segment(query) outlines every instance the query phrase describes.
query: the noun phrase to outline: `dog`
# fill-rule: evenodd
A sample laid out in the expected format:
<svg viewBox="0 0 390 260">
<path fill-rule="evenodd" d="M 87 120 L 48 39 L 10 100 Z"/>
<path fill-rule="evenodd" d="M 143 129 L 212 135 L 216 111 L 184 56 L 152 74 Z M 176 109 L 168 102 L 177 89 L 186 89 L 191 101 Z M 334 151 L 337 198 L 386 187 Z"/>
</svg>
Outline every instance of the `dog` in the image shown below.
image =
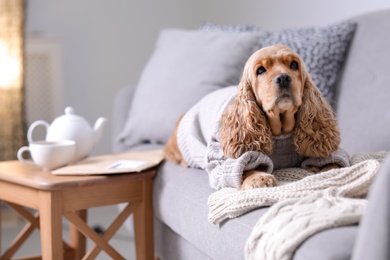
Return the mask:
<svg viewBox="0 0 390 260">
<path fill-rule="evenodd" d="M 296 153 L 303 158 L 323 158 L 328 157 L 339 150 L 340 138 L 340 132 L 332 109 L 313 82 L 302 60 L 295 51 L 284 45 L 275 45 L 263 48 L 252 54 L 245 65 L 241 80 L 237 88 L 234 98 L 223 112 L 219 120 L 219 144 L 224 156 L 228 158 L 236 159 L 249 151 L 259 151 L 272 158 L 275 148 L 275 140 L 279 137 L 290 135 Z M 275 186 L 277 182 L 275 178 L 270 172 L 266 172 L 260 168 L 242 171 L 241 189 Z M 181 116 L 164 150 L 166 159 L 187 167 L 187 163 L 182 154 L 177 141 L 178 128 L 183 117 Z M 315 172 L 325 171 L 334 168 L 347 166 L 330 160 L 324 165 L 308 165 L 308 170 Z"/>
</svg>

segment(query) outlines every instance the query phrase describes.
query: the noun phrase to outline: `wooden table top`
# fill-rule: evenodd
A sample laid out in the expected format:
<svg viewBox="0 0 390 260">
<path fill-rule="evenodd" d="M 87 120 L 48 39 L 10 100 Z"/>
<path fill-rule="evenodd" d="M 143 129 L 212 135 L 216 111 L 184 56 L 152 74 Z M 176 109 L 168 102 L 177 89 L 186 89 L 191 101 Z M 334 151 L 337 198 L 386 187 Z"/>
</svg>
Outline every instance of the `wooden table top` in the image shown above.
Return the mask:
<svg viewBox="0 0 390 260">
<path fill-rule="evenodd" d="M 0 162 L 0 181 L 8 182 L 41 190 L 55 190 L 78 187 L 93 185 L 98 183 L 117 182 L 125 181 L 133 179 L 136 180 L 153 177 L 156 173 L 156 171 L 152 169 L 139 173 L 112 174 L 106 175 L 62 176 L 56 176 L 46 171 L 42 171 L 39 167 L 35 166 L 27 165 L 16 160 L 12 161 L 8 161 Z"/>
</svg>

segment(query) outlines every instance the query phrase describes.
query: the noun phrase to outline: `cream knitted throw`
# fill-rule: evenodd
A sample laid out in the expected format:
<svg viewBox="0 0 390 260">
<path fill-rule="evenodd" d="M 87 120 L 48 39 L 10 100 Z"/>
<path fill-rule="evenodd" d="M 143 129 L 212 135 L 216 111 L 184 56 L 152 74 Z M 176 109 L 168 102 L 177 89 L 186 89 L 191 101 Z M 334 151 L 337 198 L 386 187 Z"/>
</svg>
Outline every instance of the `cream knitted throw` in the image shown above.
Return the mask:
<svg viewBox="0 0 390 260">
<path fill-rule="evenodd" d="M 256 208 L 266 206 L 272 206 L 260 219 L 252 231 L 246 245 L 245 254 L 247 259 L 291 259 L 295 250 L 306 238 L 319 231 L 332 227 L 356 223 L 358 222 L 365 208 L 366 200 L 362 198 L 366 195 L 379 167 L 381 161 L 386 157 L 387 153 L 383 152 L 374 154 L 357 154 L 351 157 L 351 166 L 316 174 L 297 168 L 283 169 L 272 172 L 278 180 L 278 186 L 270 188 L 262 188 L 243 191 L 232 188 L 224 188 L 212 194 L 209 198 L 209 222 L 216 224 L 228 218 L 234 218 Z"/>
</svg>

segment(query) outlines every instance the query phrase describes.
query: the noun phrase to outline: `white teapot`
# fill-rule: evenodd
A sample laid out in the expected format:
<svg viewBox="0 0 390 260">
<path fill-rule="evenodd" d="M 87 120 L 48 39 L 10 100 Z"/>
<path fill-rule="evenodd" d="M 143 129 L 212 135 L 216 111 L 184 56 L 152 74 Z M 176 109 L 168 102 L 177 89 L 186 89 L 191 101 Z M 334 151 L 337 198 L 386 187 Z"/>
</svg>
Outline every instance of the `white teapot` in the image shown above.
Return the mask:
<svg viewBox="0 0 390 260">
<path fill-rule="evenodd" d="M 33 131 L 37 126 L 42 125 L 46 127 L 46 141 L 74 140 L 76 143 L 76 150 L 73 162 L 75 162 L 88 156 L 94 147 L 99 141 L 101 138 L 107 119 L 102 117 L 98 118 L 93 128 L 89 124 L 85 119 L 75 114 L 73 107 L 65 107 L 65 115 L 56 118 L 50 126 L 46 121 L 40 120 L 33 122 L 28 130 L 27 136 L 29 144 L 33 142 Z"/>
</svg>

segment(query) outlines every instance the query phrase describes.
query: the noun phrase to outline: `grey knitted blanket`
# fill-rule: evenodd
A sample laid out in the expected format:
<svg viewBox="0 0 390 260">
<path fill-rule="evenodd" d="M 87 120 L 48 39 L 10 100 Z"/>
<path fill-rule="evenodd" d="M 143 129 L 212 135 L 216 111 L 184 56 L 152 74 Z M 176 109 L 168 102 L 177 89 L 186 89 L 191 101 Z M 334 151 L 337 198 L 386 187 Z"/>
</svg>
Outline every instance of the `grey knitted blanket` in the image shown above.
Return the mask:
<svg viewBox="0 0 390 260">
<path fill-rule="evenodd" d="M 209 198 L 209 222 L 216 224 L 227 219 L 237 217 L 249 211 L 259 207 L 272 206 L 259 220 L 255 226 L 246 244 L 245 253 L 247 259 L 291 259 L 296 248 L 308 237 L 315 233 L 328 228 L 357 223 L 362 215 L 366 205 L 365 197 L 383 159 L 388 155 L 384 152 L 373 154 L 357 154 L 351 157 L 351 167 L 336 169 L 321 173 L 314 174 L 300 168 L 283 169 L 272 172 L 278 180 L 278 186 L 269 188 L 261 188 L 243 191 L 232 188 L 224 188 L 212 194 Z"/>
</svg>

